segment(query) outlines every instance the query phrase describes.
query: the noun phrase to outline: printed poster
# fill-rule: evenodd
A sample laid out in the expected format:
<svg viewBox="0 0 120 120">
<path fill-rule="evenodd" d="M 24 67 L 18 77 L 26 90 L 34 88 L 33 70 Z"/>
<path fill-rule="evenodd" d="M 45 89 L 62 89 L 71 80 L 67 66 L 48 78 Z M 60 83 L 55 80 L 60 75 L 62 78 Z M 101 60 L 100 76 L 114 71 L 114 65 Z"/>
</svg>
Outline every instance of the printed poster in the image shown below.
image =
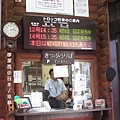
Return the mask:
<svg viewBox="0 0 120 120">
<path fill-rule="evenodd" d="M 41 107 L 41 102 L 43 102 L 43 96 L 42 92 L 31 92 L 30 100 L 31 100 L 32 107 Z"/>
<path fill-rule="evenodd" d="M 74 6 L 75 16 L 89 17 L 89 5 L 88 0 L 74 0 Z"/>
<path fill-rule="evenodd" d="M 79 92 L 85 90 L 86 90 L 86 74 L 79 74 L 77 75 L 76 73 L 75 78 L 75 92 Z"/>
<path fill-rule="evenodd" d="M 22 83 L 22 72 L 23 71 L 18 70 L 14 71 L 14 83 Z"/>
<path fill-rule="evenodd" d="M 55 78 L 60 77 L 68 77 L 69 76 L 68 71 L 68 66 L 66 65 L 64 66 L 53 66 L 54 74 L 54 76 Z"/>
<path fill-rule="evenodd" d="M 69 3 L 68 0 L 26 0 L 26 12 L 30 12 L 43 13 L 59 14 L 69 15 L 73 15 L 73 0 L 69 0 Z"/>
</svg>

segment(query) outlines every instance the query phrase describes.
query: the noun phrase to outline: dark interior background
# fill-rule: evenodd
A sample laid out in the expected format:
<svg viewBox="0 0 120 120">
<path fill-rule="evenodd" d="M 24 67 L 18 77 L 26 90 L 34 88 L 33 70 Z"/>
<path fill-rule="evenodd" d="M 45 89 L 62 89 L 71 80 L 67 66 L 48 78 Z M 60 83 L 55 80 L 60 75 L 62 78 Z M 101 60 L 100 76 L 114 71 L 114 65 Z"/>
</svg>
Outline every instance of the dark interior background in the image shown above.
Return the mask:
<svg viewBox="0 0 120 120">
<path fill-rule="evenodd" d="M 120 93 L 119 95 L 120 91 L 120 1 L 118 0 L 117 2 L 113 3 L 109 3 L 109 12 L 110 28 L 110 42 L 111 40 L 110 45 L 111 61 L 111 66 L 115 69 L 117 73 L 116 76 L 112 82 L 112 86 L 114 90 L 113 93 L 110 94 L 113 94 L 113 101 L 114 109 L 113 107 L 114 111 L 114 120 L 120 120 L 120 113 L 119 115 L 120 107 Z"/>
</svg>

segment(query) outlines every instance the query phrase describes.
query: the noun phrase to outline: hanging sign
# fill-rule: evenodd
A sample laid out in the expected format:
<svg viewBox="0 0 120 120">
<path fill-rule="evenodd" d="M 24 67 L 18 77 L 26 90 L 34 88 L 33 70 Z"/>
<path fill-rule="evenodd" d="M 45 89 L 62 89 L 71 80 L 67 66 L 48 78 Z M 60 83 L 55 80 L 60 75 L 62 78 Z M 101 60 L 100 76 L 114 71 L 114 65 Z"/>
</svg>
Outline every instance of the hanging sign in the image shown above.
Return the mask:
<svg viewBox="0 0 120 120">
<path fill-rule="evenodd" d="M 74 51 L 42 51 L 42 63 L 45 64 L 73 64 L 74 63 L 74 59 L 75 53 Z"/>
</svg>

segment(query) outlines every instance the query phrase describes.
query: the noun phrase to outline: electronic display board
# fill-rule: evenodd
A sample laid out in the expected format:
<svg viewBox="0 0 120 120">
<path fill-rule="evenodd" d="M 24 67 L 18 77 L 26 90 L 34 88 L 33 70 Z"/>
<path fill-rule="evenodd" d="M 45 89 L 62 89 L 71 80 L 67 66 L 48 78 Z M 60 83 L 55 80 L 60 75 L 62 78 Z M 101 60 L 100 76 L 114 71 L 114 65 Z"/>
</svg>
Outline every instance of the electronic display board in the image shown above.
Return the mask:
<svg viewBox="0 0 120 120">
<path fill-rule="evenodd" d="M 96 48 L 96 40 L 95 29 L 96 31 L 95 25 L 95 21 L 86 19 L 74 18 L 61 17 L 49 16 L 45 16 L 29 15 L 25 15 L 23 19 L 24 31 L 24 49 L 53 49 L 72 50 L 95 50 Z"/>
</svg>

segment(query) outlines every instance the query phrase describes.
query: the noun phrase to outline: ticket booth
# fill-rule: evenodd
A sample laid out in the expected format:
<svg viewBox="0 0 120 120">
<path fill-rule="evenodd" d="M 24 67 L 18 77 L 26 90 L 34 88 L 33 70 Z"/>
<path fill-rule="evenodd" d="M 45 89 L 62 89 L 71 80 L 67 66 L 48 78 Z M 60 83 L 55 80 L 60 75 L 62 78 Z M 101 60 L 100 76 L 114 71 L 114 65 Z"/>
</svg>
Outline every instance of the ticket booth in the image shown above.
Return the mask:
<svg viewBox="0 0 120 120">
<path fill-rule="evenodd" d="M 99 0 L 89 0 L 82 1 L 73 0 L 69 0 L 69 4 L 65 1 L 59 0 L 49 1 L 35 0 L 37 1 L 23 0 L 4 0 L 2 4 L 2 29 L 2 35 L 0 55 L 0 63 L 1 67 L 0 78 L 1 84 L 0 86 L 1 92 L 6 94 L 0 94 L 0 102 L 3 104 L 0 104 L 0 119 L 10 120 L 11 119 L 19 120 L 47 119 L 74 120 L 78 119 L 83 120 L 94 120 L 103 119 L 107 120 L 112 118 L 113 114 L 112 107 L 112 99 L 111 92 L 108 87 L 111 83 L 107 81 L 105 74 L 107 68 L 110 67 L 109 41 L 108 12 L 107 5 L 107 1 Z M 14 103 L 14 96 L 18 95 L 20 98 L 27 97 L 27 98 L 34 94 L 38 96 L 36 100 L 40 100 L 40 96 L 44 88 L 45 83 L 49 76 L 48 72 L 50 68 L 53 68 L 57 66 L 58 68 L 62 67 L 67 66 L 68 76 L 60 76 L 67 88 L 72 94 L 69 94 L 69 98 L 73 100 L 73 105 L 62 110 L 47 110 L 35 109 L 30 106 L 30 110 L 26 111 L 16 109 Z M 31 105 L 38 105 L 39 109 L 41 106 L 38 101 L 35 102 L 31 100 Z M 79 9 L 80 6 L 83 6 L 83 9 Z"/>
</svg>

